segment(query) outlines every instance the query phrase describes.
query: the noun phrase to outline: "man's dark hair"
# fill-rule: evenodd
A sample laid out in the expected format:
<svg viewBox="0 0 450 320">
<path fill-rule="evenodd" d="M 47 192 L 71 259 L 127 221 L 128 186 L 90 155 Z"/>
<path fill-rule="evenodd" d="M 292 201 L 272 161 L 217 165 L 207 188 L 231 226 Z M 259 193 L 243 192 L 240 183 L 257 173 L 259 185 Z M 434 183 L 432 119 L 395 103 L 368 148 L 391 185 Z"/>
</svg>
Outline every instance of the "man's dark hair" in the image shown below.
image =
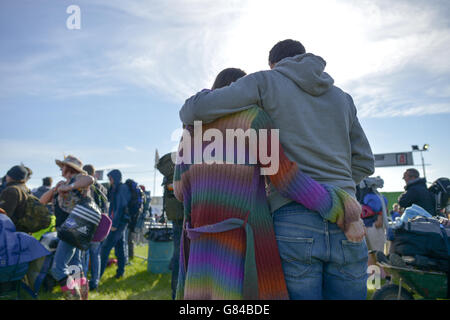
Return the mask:
<svg viewBox="0 0 450 320">
<path fill-rule="evenodd" d="M 83 169 L 85 171 L 91 176 L 95 176 L 95 170 L 93 166 L 94 165 L 88 164 L 84 166 Z"/>
<path fill-rule="evenodd" d="M 269 64 L 275 64 L 285 58 L 289 57 L 293 57 L 297 55 L 304 54 L 306 51 L 303 45 L 299 42 L 291 39 L 287 39 L 279 42 L 270 50 L 269 57 Z"/>
<path fill-rule="evenodd" d="M 415 178 L 419 178 L 420 176 L 420 174 L 418 170 L 414 168 L 410 168 L 406 170 L 406 173 L 411 177 Z"/>
<path fill-rule="evenodd" d="M 52 185 L 53 181 L 54 180 L 50 177 L 46 177 L 44 178 L 43 179 L 43 186 L 46 186 L 50 187 Z"/>
<path fill-rule="evenodd" d="M 229 85 L 237 80 L 242 77 L 246 76 L 246 74 L 243 70 L 236 68 L 228 68 L 223 70 L 217 75 L 217 76 L 212 87 L 212 90 L 224 87 Z"/>
</svg>

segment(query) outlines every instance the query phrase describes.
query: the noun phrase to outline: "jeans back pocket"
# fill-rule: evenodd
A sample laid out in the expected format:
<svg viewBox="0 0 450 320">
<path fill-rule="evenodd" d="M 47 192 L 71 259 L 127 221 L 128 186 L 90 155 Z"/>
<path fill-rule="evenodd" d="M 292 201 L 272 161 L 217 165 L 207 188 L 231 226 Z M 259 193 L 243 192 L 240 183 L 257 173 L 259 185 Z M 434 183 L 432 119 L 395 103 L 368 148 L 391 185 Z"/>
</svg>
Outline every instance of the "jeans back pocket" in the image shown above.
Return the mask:
<svg viewBox="0 0 450 320">
<path fill-rule="evenodd" d="M 299 277 L 305 273 L 310 269 L 312 261 L 312 247 L 314 242 L 314 238 L 304 238 L 292 237 L 278 236 L 276 237 L 282 262 L 283 269 L 285 276 L 295 277 Z"/>
<path fill-rule="evenodd" d="M 341 264 L 340 270 L 352 278 L 357 279 L 367 275 L 367 271 L 368 253 L 368 249 L 365 240 L 361 242 L 354 242 L 346 240 L 342 240 L 341 245 L 342 243 L 343 257 L 344 262 L 342 266 Z"/>
</svg>

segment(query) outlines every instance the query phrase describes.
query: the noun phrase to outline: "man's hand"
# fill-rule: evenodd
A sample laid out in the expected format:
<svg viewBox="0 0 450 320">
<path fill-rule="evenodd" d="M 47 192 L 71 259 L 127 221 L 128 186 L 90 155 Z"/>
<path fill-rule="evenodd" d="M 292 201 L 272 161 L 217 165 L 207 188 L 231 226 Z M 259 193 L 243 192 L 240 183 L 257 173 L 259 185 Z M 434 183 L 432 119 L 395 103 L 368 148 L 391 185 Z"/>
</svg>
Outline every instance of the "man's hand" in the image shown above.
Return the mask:
<svg viewBox="0 0 450 320">
<path fill-rule="evenodd" d="M 361 242 L 363 239 L 365 235 L 365 227 L 363 222 L 361 218 L 358 220 L 353 222 L 348 225 L 345 232 L 344 231 L 345 235 L 349 241 L 356 242 Z"/>
<path fill-rule="evenodd" d="M 111 226 L 111 231 L 116 231 L 117 229 L 118 228 L 112 227 Z"/>
</svg>

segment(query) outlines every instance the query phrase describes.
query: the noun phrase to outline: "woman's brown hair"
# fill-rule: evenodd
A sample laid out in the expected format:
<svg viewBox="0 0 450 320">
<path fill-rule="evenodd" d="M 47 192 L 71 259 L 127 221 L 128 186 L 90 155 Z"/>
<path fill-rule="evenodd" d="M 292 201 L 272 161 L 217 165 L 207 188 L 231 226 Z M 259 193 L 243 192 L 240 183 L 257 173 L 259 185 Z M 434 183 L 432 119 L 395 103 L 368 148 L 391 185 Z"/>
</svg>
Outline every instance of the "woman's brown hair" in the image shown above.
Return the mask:
<svg viewBox="0 0 450 320">
<path fill-rule="evenodd" d="M 217 76 L 212 87 L 212 90 L 218 89 L 227 86 L 236 81 L 240 78 L 246 76 L 246 74 L 243 70 L 236 68 L 228 68 L 223 70 L 217 75 Z"/>
</svg>

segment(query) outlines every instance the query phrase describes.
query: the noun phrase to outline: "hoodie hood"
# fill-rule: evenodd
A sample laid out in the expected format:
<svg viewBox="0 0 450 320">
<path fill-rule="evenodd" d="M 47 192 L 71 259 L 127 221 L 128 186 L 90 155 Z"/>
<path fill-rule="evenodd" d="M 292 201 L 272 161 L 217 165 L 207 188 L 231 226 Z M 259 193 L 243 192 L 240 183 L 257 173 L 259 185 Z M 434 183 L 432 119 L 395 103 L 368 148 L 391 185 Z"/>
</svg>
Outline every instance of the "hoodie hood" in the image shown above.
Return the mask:
<svg viewBox="0 0 450 320">
<path fill-rule="evenodd" d="M 416 178 L 416 179 L 409 181 L 405 187 L 405 191 L 406 190 L 411 186 L 414 185 L 418 185 L 420 184 L 425 185 L 426 188 L 426 179 L 424 178 Z"/>
<path fill-rule="evenodd" d="M 116 169 L 108 173 L 108 177 L 111 177 L 114 183 L 114 187 L 120 186 L 119 185 L 122 181 L 122 175 L 120 171 Z"/>
<path fill-rule="evenodd" d="M 320 96 L 327 92 L 334 84 L 334 79 L 324 71 L 326 64 L 325 60 L 322 58 L 309 53 L 305 53 L 297 56 L 286 58 L 277 63 L 274 69 L 293 81 L 301 89 L 314 96 Z"/>
</svg>

